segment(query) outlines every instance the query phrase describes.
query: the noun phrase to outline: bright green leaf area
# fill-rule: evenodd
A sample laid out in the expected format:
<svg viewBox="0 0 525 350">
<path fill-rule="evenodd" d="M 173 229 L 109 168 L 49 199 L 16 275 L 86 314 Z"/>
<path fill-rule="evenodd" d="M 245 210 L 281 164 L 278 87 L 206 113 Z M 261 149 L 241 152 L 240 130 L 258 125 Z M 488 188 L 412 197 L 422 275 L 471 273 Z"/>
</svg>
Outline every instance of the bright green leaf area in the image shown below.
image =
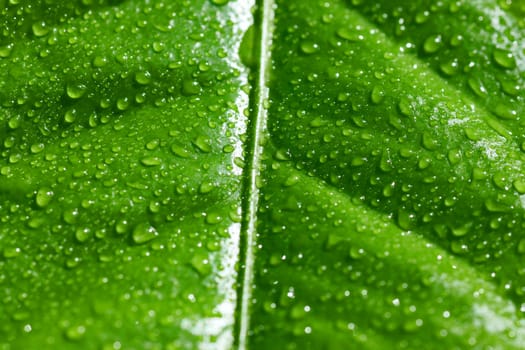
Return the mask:
<svg viewBox="0 0 525 350">
<path fill-rule="evenodd" d="M 0 349 L 522 349 L 525 342 L 525 118 L 525 7 L 521 1 L 283 0 L 200 0 L 194 1 L 100 0 L 54 1 L 0 0 Z"/>
</svg>

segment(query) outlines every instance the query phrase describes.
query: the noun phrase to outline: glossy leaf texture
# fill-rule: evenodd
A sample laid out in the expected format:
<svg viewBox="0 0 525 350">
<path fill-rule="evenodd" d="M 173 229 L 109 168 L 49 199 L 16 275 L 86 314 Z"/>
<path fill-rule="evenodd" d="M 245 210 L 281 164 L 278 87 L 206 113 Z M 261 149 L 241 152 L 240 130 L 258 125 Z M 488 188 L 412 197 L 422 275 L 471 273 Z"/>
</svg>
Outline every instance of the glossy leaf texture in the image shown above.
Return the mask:
<svg viewBox="0 0 525 350">
<path fill-rule="evenodd" d="M 267 126 L 270 139 L 265 148 L 259 214 L 250 342 L 253 348 L 266 349 L 277 343 L 288 349 L 520 349 L 524 343 L 524 227 L 522 126 L 523 31 L 512 13 L 490 1 L 277 1 L 276 6 Z"/>
<path fill-rule="evenodd" d="M 242 159 L 241 139 L 246 130 L 248 98 L 245 88 L 248 71 L 241 64 L 237 54 L 243 33 L 252 21 L 250 1 L 218 5 L 208 1 L 1 1 L 0 116 L 1 151 L 0 168 L 0 349 L 163 349 L 231 347 L 233 335 L 241 207 Z"/>
<path fill-rule="evenodd" d="M 519 1 L 283 0 L 270 1 L 220 0 L 176 1 L 122 0 L 42 1 L 0 0 L 0 349 L 95 349 L 241 349 L 521 349 L 525 341 L 525 271 L 522 263 L 525 252 L 525 168 L 523 150 L 524 51 L 523 6 Z"/>
</svg>

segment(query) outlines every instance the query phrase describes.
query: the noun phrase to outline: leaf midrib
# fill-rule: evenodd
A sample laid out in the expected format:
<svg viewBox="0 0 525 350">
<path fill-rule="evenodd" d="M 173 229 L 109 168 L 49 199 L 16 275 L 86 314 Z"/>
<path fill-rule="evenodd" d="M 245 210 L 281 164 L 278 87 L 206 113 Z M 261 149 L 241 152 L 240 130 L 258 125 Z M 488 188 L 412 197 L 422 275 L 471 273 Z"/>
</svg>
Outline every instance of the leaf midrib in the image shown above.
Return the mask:
<svg viewBox="0 0 525 350">
<path fill-rule="evenodd" d="M 254 27 L 256 31 L 254 48 L 257 65 L 255 69 L 254 86 L 250 98 L 250 132 L 247 152 L 248 156 L 243 193 L 243 223 L 241 231 L 241 254 L 240 258 L 241 268 L 239 275 L 239 292 L 237 307 L 237 317 L 235 327 L 235 340 L 238 349 L 247 349 L 248 335 L 250 321 L 250 313 L 251 291 L 253 280 L 253 268 L 255 257 L 254 248 L 256 244 L 257 215 L 259 200 L 258 180 L 260 172 L 264 141 L 267 135 L 267 125 L 268 111 L 264 105 L 269 96 L 269 90 L 268 85 L 270 65 L 270 52 L 274 10 L 274 0 L 256 0 L 257 11 L 255 15 Z"/>
</svg>

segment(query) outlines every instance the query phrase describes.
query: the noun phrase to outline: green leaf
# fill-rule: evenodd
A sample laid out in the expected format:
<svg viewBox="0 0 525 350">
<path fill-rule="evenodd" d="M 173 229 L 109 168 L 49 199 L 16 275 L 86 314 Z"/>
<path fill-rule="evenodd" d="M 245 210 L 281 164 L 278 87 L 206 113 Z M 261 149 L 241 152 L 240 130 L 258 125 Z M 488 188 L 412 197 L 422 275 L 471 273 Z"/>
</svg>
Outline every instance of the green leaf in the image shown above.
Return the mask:
<svg viewBox="0 0 525 350">
<path fill-rule="evenodd" d="M 232 344 L 240 228 L 242 168 L 238 167 L 247 120 L 248 96 L 245 91 L 248 70 L 241 65 L 237 53 L 243 33 L 251 23 L 250 3 L 220 6 L 204 1 L 41 1 L 1 2 L 2 52 L 7 52 L 0 60 L 0 132 L 2 136 L 0 172 L 0 349 L 60 348 L 113 349 L 170 349 L 217 346 L 225 348 Z"/>
<path fill-rule="evenodd" d="M 521 264 L 525 253 L 523 122 L 524 26 L 520 1 L 386 1 L 239 0 L 157 1 L 78 0 L 73 2 L 8 0 L 0 4 L 0 349 L 177 349 L 181 348 L 442 349 L 520 349 L 525 341 L 525 274 Z"/>
<path fill-rule="evenodd" d="M 269 141 L 265 147 L 258 222 L 258 233 L 249 342 L 253 348 L 323 349 L 468 349 L 520 349 L 525 340 L 523 309 L 523 262 L 524 223 L 523 196 L 524 157 L 521 148 L 523 91 L 505 91 L 504 82 L 513 80 L 520 87 L 522 82 L 523 35 L 514 18 L 498 6 L 487 1 L 470 2 L 328 1 L 276 1 L 268 116 Z M 448 75 L 439 66 L 452 56 L 458 59 L 457 73 Z M 486 85 L 486 95 L 479 96 L 469 82 L 474 78 Z M 501 51 L 514 60 L 510 66 L 499 62 L 496 53 Z M 456 46 L 453 39 L 461 35 L 463 41 Z"/>
</svg>

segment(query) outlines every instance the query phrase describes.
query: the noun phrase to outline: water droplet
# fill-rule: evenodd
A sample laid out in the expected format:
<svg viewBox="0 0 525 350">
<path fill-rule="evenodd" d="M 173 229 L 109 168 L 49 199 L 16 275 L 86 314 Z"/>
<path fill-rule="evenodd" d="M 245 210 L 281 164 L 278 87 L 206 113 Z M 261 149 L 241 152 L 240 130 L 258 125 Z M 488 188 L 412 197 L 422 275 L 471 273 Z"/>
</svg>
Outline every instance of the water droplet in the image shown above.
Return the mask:
<svg viewBox="0 0 525 350">
<path fill-rule="evenodd" d="M 384 90 L 379 86 L 374 86 L 371 92 L 371 101 L 376 104 L 378 104 L 382 102 L 384 98 L 385 94 Z"/>
<path fill-rule="evenodd" d="M 49 33 L 49 29 L 44 21 L 40 22 L 38 22 L 33 24 L 32 26 L 32 30 L 35 36 L 40 37 L 44 36 Z"/>
<path fill-rule="evenodd" d="M 6 45 L 4 46 L 0 46 L 0 58 L 6 58 L 10 56 L 12 51 L 12 45 Z"/>
<path fill-rule="evenodd" d="M 452 165 L 458 164 L 461 160 L 461 151 L 457 149 L 453 149 L 455 150 L 450 150 L 448 153 L 448 159 Z"/>
<path fill-rule="evenodd" d="M 501 86 L 503 91 L 508 94 L 512 96 L 516 96 L 520 92 L 521 88 L 520 84 L 518 82 L 511 80 L 501 79 Z"/>
<path fill-rule="evenodd" d="M 455 240 L 451 242 L 450 247 L 453 253 L 458 254 L 463 254 L 468 253 L 469 250 L 467 245 L 463 243 L 458 241 L 459 240 Z"/>
<path fill-rule="evenodd" d="M 205 194 L 211 192 L 215 187 L 212 183 L 208 182 L 205 182 L 201 184 L 199 188 L 199 192 L 202 194 Z"/>
<path fill-rule="evenodd" d="M 433 35 L 429 37 L 424 41 L 423 48 L 426 53 L 431 54 L 436 52 L 441 48 L 443 44 L 441 35 Z"/>
<path fill-rule="evenodd" d="M 221 6 L 226 4 L 230 1 L 228 0 L 211 0 L 212 3 L 216 5 Z"/>
<path fill-rule="evenodd" d="M 505 50 L 500 49 L 496 49 L 493 54 L 494 61 L 500 66 L 507 69 L 511 69 L 516 67 L 516 62 L 514 57 L 513 54 Z"/>
<path fill-rule="evenodd" d="M 483 84 L 478 78 L 470 77 L 467 81 L 468 85 L 473 92 L 477 95 L 481 97 L 485 96 L 487 94 L 487 90 Z"/>
<path fill-rule="evenodd" d="M 518 243 L 517 248 L 517 252 L 521 254 L 525 254 L 525 239 L 520 239 L 520 241 Z"/>
<path fill-rule="evenodd" d="M 451 231 L 454 236 L 459 237 L 466 236 L 464 235 L 468 234 L 473 224 L 472 221 L 461 226 L 453 228 L 451 228 Z"/>
<path fill-rule="evenodd" d="M 81 229 L 77 229 L 75 232 L 75 237 L 78 242 L 83 243 L 87 241 L 91 236 L 91 230 L 88 228 L 85 228 Z"/>
<path fill-rule="evenodd" d="M 348 40 L 351 41 L 356 41 L 361 40 L 359 39 L 363 37 L 357 32 L 353 31 L 348 28 L 341 28 L 336 31 L 336 35 L 342 39 Z"/>
<path fill-rule="evenodd" d="M 73 99 L 77 99 L 83 96 L 86 91 L 87 87 L 85 85 L 81 84 L 68 84 L 66 88 L 66 92 L 69 97 Z"/>
<path fill-rule="evenodd" d="M 363 256 L 364 258 L 365 253 L 364 249 L 353 246 L 352 246 L 349 251 L 349 256 L 353 259 L 357 260 L 362 258 Z"/>
<path fill-rule="evenodd" d="M 429 16 L 429 11 L 421 11 L 417 13 L 415 17 L 415 21 L 417 24 L 421 24 L 426 22 L 428 20 Z"/>
<path fill-rule="evenodd" d="M 6 247 L 8 248 L 4 248 L 3 253 L 4 258 L 14 258 L 16 257 L 21 253 L 21 249 L 17 247 Z"/>
<path fill-rule="evenodd" d="M 122 219 L 118 221 L 117 222 L 115 225 L 115 230 L 117 234 L 123 234 L 127 232 L 129 228 L 129 224 L 127 220 L 123 219 Z"/>
<path fill-rule="evenodd" d="M 202 135 L 200 135 L 196 137 L 192 142 L 199 150 L 205 153 L 210 153 L 212 150 L 209 139 L 206 137 Z"/>
<path fill-rule="evenodd" d="M 119 98 L 117 101 L 117 108 L 121 111 L 122 111 L 126 110 L 129 106 L 129 100 L 126 96 L 125 98 Z"/>
<path fill-rule="evenodd" d="M 422 146 L 426 149 L 430 151 L 436 150 L 438 146 L 436 140 L 429 134 L 425 132 L 425 133 L 422 134 Z"/>
<path fill-rule="evenodd" d="M 186 96 L 190 96 L 195 95 L 200 93 L 201 89 L 201 88 L 198 82 L 192 79 L 184 79 L 182 83 L 182 94 Z"/>
<path fill-rule="evenodd" d="M 510 187 L 507 182 L 507 176 L 506 174 L 501 172 L 498 172 L 494 174 L 492 178 L 494 185 L 498 188 L 504 190 L 508 190 Z"/>
<path fill-rule="evenodd" d="M 99 68 L 105 66 L 108 62 L 107 58 L 99 56 L 96 56 L 93 60 L 93 66 L 97 68 Z"/>
<path fill-rule="evenodd" d="M 521 194 L 525 194 L 525 181 L 521 180 L 515 180 L 513 183 L 514 188 Z"/>
<path fill-rule="evenodd" d="M 156 157 L 144 157 L 146 158 L 142 158 L 140 161 L 142 165 L 150 167 L 155 166 L 162 164 L 162 160 L 160 158 Z"/>
<path fill-rule="evenodd" d="M 69 224 L 73 224 L 76 222 L 79 215 L 79 212 L 77 208 L 72 208 L 74 209 L 69 209 L 64 211 L 63 216 L 64 221 Z"/>
<path fill-rule="evenodd" d="M 502 103 L 498 103 L 494 108 L 493 111 L 499 118 L 508 120 L 517 118 L 517 112 L 510 107 Z"/>
<path fill-rule="evenodd" d="M 53 192 L 50 188 L 42 188 L 37 191 L 35 199 L 37 206 L 42 208 L 47 206 L 50 202 L 53 197 L 54 193 Z"/>
<path fill-rule="evenodd" d="M 86 332 L 86 327 L 82 325 L 77 325 L 75 326 L 69 327 L 65 332 L 65 337 L 69 340 L 73 341 L 77 341 L 83 338 Z"/>
<path fill-rule="evenodd" d="M 196 253 L 192 258 L 190 262 L 191 265 L 199 275 L 204 276 L 202 277 L 209 275 L 212 271 L 212 269 L 207 255 Z"/>
<path fill-rule="evenodd" d="M 447 62 L 440 63 L 440 70 L 446 75 L 451 76 L 457 73 L 459 68 L 459 64 L 456 58 L 452 60 Z"/>
<path fill-rule="evenodd" d="M 36 154 L 42 152 L 45 147 L 46 146 L 42 143 L 39 143 L 31 145 L 30 149 L 33 154 Z"/>
<path fill-rule="evenodd" d="M 152 45 L 153 51 L 157 53 L 159 53 L 163 51 L 165 47 L 165 43 L 161 42 L 154 42 Z"/>
<path fill-rule="evenodd" d="M 64 121 L 67 123 L 73 123 L 76 119 L 77 113 L 76 109 L 71 109 L 67 111 L 66 112 L 64 116 Z"/>
<path fill-rule="evenodd" d="M 291 175 L 286 180 L 285 179 L 284 186 L 288 187 L 292 186 L 296 184 L 300 181 L 300 179 L 298 175 Z"/>
<path fill-rule="evenodd" d="M 450 44 L 452 47 L 456 47 L 460 46 L 463 42 L 464 39 L 462 35 L 460 34 L 455 34 L 457 35 L 453 35 L 450 40 Z"/>
<path fill-rule="evenodd" d="M 153 140 L 149 142 L 144 147 L 148 150 L 153 150 L 157 148 L 158 148 L 159 144 L 160 144 L 159 140 Z"/>
<path fill-rule="evenodd" d="M 147 223 L 140 223 L 133 229 L 132 236 L 133 241 L 137 244 L 143 244 L 148 242 L 154 239 L 158 236 L 158 233 L 156 229 L 151 224 Z"/>
<path fill-rule="evenodd" d="M 223 220 L 223 218 L 221 214 L 217 212 L 210 212 L 212 213 L 208 213 L 205 220 L 207 224 L 217 224 Z"/>
<path fill-rule="evenodd" d="M 410 116 L 411 112 L 411 107 L 409 99 L 403 98 L 399 101 L 398 107 L 401 114 L 405 116 Z"/>
<path fill-rule="evenodd" d="M 191 155 L 191 153 L 182 146 L 177 144 L 173 144 L 171 147 L 171 151 L 176 155 L 182 158 L 189 158 Z"/>
<path fill-rule="evenodd" d="M 304 40 L 306 41 L 301 42 L 300 47 L 302 53 L 310 55 L 309 54 L 317 53 L 316 52 L 320 49 L 318 44 L 314 42 L 308 40 Z"/>
<path fill-rule="evenodd" d="M 502 212 L 506 211 L 506 207 L 492 199 L 486 199 L 484 203 L 487 210 L 491 212 Z"/>
<path fill-rule="evenodd" d="M 411 229 L 416 221 L 416 217 L 415 214 L 408 212 L 404 210 L 400 209 L 399 211 L 398 209 L 397 222 L 399 226 L 399 227 L 405 230 Z"/>
<path fill-rule="evenodd" d="M 151 81 L 151 74 L 147 71 L 140 71 L 142 72 L 137 72 L 135 75 L 135 80 L 138 84 L 145 85 L 149 84 Z"/>
</svg>

